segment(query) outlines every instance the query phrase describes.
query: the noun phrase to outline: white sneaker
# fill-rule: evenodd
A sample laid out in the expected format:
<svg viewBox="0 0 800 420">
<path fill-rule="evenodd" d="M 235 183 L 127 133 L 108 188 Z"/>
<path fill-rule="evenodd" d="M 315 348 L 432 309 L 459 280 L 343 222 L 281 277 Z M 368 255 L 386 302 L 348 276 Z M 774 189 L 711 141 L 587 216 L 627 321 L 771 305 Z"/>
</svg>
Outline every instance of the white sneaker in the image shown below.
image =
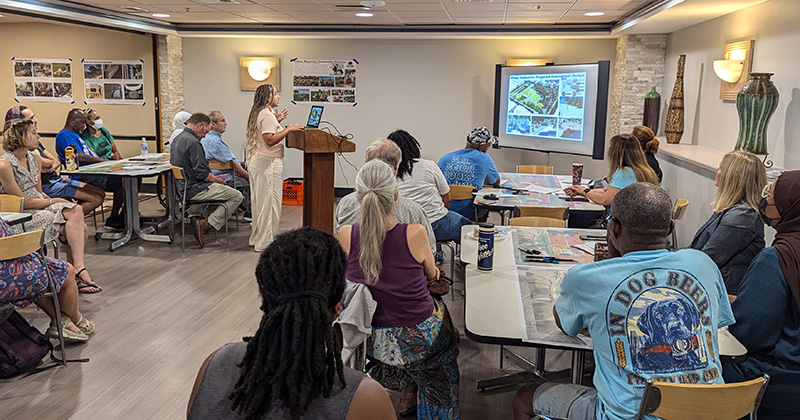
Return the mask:
<svg viewBox="0 0 800 420">
<path fill-rule="evenodd" d="M 242 221 L 247 222 L 252 222 L 252 218 L 251 217 L 243 216 L 242 217 Z"/>
</svg>

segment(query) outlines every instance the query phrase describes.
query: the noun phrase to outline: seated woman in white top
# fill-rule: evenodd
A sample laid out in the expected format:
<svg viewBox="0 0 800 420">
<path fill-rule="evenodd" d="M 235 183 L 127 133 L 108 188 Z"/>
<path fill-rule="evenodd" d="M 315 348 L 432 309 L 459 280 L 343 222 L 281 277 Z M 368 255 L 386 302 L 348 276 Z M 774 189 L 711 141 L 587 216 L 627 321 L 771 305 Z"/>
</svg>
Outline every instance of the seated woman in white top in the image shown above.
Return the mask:
<svg viewBox="0 0 800 420">
<path fill-rule="evenodd" d="M 389 135 L 388 139 L 396 143 L 402 151 L 402 159 L 397 171 L 397 177 L 398 189 L 401 195 L 418 203 L 423 207 L 431 223 L 437 241 L 455 240 L 459 244 L 462 225 L 471 224 L 470 220 L 456 212 L 449 210 L 450 201 L 449 186 L 441 170 L 435 162 L 421 158 L 420 146 L 417 140 L 407 132 L 403 130 L 397 130 Z"/>
</svg>

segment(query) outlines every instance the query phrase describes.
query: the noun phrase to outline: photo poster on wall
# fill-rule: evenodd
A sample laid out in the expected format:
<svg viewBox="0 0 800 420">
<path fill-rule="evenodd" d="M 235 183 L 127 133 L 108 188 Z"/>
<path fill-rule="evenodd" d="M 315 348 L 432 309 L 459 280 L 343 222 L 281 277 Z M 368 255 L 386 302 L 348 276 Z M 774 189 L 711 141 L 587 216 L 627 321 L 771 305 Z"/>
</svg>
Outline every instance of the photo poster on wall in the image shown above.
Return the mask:
<svg viewBox="0 0 800 420">
<path fill-rule="evenodd" d="M 347 105 L 355 106 L 357 104 L 356 97 L 356 72 L 358 61 L 354 59 L 346 60 L 301 60 L 296 58 L 291 60 L 293 64 L 292 97 L 292 103 L 317 103 Z"/>
<path fill-rule="evenodd" d="M 17 58 L 12 58 L 14 74 L 15 94 L 15 101 L 20 102 L 26 101 L 47 102 L 59 102 L 74 103 L 73 95 L 71 59 L 45 59 Z"/>
<path fill-rule="evenodd" d="M 122 104 L 145 105 L 144 93 L 143 60 L 92 60 L 82 59 L 85 90 L 85 104 Z"/>
</svg>

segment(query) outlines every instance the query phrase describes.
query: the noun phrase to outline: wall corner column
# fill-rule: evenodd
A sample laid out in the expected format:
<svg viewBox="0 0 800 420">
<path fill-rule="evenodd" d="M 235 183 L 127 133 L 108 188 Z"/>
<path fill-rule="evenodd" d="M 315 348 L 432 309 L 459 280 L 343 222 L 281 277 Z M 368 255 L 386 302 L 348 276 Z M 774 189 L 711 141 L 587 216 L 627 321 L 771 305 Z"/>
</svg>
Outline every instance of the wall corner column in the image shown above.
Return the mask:
<svg viewBox="0 0 800 420">
<path fill-rule="evenodd" d="M 160 86 L 160 100 L 162 144 L 168 140 L 173 130 L 172 123 L 173 118 L 177 112 L 184 110 L 183 56 L 182 37 L 170 35 L 158 35 L 158 51 Z"/>
</svg>

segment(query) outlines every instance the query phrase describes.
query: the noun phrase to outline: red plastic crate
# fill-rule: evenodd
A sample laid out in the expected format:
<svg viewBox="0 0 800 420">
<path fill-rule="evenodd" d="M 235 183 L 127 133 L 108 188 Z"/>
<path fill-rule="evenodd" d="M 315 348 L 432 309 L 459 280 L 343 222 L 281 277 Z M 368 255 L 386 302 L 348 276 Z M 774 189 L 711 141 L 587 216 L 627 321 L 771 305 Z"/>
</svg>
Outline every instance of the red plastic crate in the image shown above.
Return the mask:
<svg viewBox="0 0 800 420">
<path fill-rule="evenodd" d="M 288 205 L 303 205 L 304 194 L 303 181 L 301 180 L 292 180 L 291 179 L 283 181 L 282 203 Z"/>
</svg>

